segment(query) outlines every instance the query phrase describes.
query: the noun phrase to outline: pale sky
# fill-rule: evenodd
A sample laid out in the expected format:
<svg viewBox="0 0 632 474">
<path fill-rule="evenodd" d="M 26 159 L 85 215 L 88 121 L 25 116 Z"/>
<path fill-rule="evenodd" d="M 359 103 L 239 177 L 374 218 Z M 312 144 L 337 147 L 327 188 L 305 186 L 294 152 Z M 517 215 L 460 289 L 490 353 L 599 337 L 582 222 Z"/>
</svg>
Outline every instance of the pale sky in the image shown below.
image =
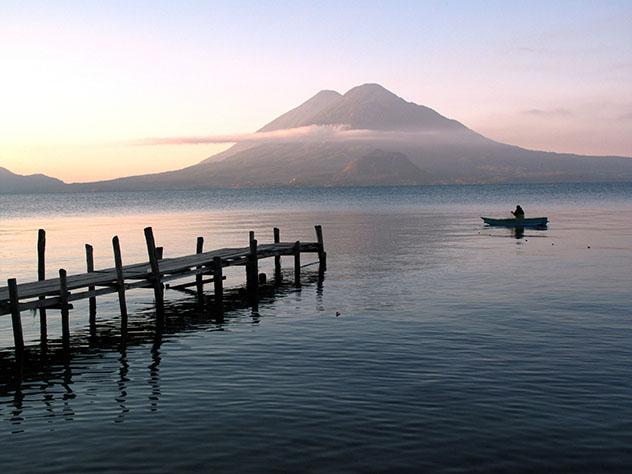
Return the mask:
<svg viewBox="0 0 632 474">
<path fill-rule="evenodd" d="M 250 133 L 324 88 L 342 92 L 362 83 L 377 82 L 407 100 L 426 105 L 493 139 L 534 149 L 591 154 L 632 156 L 632 1 L 407 1 L 276 1 L 177 2 L 77 1 L 41 2 L 2 0 L 0 4 L 0 165 L 20 174 L 40 172 L 69 181 L 85 181 L 180 168 L 197 162 L 228 146 L 215 144 L 195 145 L 130 146 L 127 142 L 156 137 Z"/>
</svg>

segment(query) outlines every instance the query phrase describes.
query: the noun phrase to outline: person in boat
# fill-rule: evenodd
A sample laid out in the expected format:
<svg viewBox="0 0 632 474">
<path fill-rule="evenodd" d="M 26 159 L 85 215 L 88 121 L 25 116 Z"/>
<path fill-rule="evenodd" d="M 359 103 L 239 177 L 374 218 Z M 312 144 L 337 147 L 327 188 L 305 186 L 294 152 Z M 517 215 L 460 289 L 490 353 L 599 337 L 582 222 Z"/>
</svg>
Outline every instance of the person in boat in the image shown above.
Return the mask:
<svg viewBox="0 0 632 474">
<path fill-rule="evenodd" d="M 516 210 L 514 211 L 512 211 L 512 213 L 516 219 L 524 219 L 525 214 L 523 210 L 520 205 L 517 205 Z"/>
</svg>

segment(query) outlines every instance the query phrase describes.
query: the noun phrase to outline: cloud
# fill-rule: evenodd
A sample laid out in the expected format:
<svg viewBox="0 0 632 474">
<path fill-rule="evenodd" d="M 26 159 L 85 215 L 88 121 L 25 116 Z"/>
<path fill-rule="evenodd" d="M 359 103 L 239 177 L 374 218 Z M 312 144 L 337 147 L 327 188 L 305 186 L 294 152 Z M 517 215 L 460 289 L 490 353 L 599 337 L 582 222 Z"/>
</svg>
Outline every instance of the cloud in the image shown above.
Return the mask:
<svg viewBox="0 0 632 474">
<path fill-rule="evenodd" d="M 551 109 L 530 109 L 522 111 L 523 114 L 542 117 L 568 117 L 573 115 L 573 112 L 571 110 L 563 108 L 555 108 Z"/>
<path fill-rule="evenodd" d="M 178 145 L 218 144 L 233 143 L 299 143 L 345 141 L 396 140 L 408 139 L 437 134 L 433 131 L 412 131 L 408 132 L 394 131 L 385 131 L 362 129 L 350 129 L 347 125 L 313 125 L 281 130 L 241 134 L 212 135 L 146 138 L 129 142 L 127 144 L 137 146 Z"/>
</svg>

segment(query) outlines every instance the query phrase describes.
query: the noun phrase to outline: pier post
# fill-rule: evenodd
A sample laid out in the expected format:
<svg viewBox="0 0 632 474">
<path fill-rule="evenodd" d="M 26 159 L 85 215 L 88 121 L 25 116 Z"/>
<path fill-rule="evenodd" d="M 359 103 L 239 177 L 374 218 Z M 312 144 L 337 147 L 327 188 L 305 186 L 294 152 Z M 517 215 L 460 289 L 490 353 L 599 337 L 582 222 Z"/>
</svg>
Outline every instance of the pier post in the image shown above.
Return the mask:
<svg viewBox="0 0 632 474">
<path fill-rule="evenodd" d="M 15 351 L 17 360 L 21 360 L 24 352 L 24 344 L 19 303 L 19 298 L 16 278 L 8 279 L 9 297 L 12 321 Z"/>
<path fill-rule="evenodd" d="M 163 259 L 164 249 L 161 245 L 160 247 L 156 247 L 156 257 L 158 260 L 162 260 Z"/>
<path fill-rule="evenodd" d="M 155 298 L 157 321 L 158 326 L 162 327 L 164 323 L 164 295 L 156 250 L 155 241 L 152 227 L 146 227 L 144 231 L 152 274 L 151 280 L 153 285 Z"/>
<path fill-rule="evenodd" d="M 324 249 L 324 243 L 322 231 L 322 225 L 316 225 L 315 229 L 318 245 L 319 269 L 320 273 L 326 271 L 327 264 L 326 263 L 326 259 L 327 255 Z"/>
<path fill-rule="evenodd" d="M 196 276 L 196 280 L 197 300 L 200 305 L 203 305 L 204 301 L 203 290 L 203 276 L 200 272 Z M 204 238 L 198 236 L 196 246 L 196 254 L 200 254 L 203 253 Z M 199 265 L 196 269 L 200 270 L 203 268 Z"/>
<path fill-rule="evenodd" d="M 301 286 L 301 266 L 300 245 L 300 241 L 296 241 L 294 245 L 294 284 L 297 288 Z"/>
<path fill-rule="evenodd" d="M 254 231 L 250 231 L 249 237 L 250 251 L 247 260 L 246 268 L 247 278 L 247 290 L 249 298 L 252 302 L 256 302 L 258 297 L 258 268 L 257 245 L 257 240 L 253 237 L 255 236 Z"/>
<path fill-rule="evenodd" d="M 86 258 L 86 269 L 88 273 L 94 273 L 94 254 L 92 245 L 88 244 L 85 244 Z M 89 299 L 89 324 L 92 331 L 96 324 L 96 297 L 92 296 Z M 95 291 L 95 287 L 96 286 L 92 285 L 88 287 L 89 292 Z"/>
<path fill-rule="evenodd" d="M 67 280 L 67 273 L 65 269 L 60 269 L 59 272 L 60 296 L 61 317 L 62 327 L 62 341 L 65 349 L 68 349 L 70 345 L 69 314 Z"/>
<path fill-rule="evenodd" d="M 119 305 L 121 314 L 121 326 L 122 336 L 126 338 L 127 330 L 128 317 L 126 301 L 122 259 L 119 240 L 118 236 L 114 236 L 112 240 L 113 249 L 116 273 L 116 282 L 119 301 Z"/>
<path fill-rule="evenodd" d="M 281 256 L 277 254 L 274 258 L 274 266 L 275 284 L 278 285 L 280 284 L 282 279 L 281 262 Z M 276 244 L 280 243 L 280 230 L 276 226 L 273 230 L 274 239 L 274 243 Z"/>
<path fill-rule="evenodd" d="M 46 236 L 45 229 L 38 229 L 38 236 L 37 248 L 38 260 L 38 281 L 45 280 L 45 258 Z M 40 341 L 42 345 L 46 345 L 47 341 L 47 317 L 46 308 L 39 308 L 40 322 Z M 46 296 L 40 296 L 38 300 L 44 300 Z"/>
<path fill-rule="evenodd" d="M 213 270 L 214 292 L 214 300 L 217 312 L 221 315 L 223 314 L 223 274 L 221 257 L 218 256 L 213 258 Z"/>
</svg>

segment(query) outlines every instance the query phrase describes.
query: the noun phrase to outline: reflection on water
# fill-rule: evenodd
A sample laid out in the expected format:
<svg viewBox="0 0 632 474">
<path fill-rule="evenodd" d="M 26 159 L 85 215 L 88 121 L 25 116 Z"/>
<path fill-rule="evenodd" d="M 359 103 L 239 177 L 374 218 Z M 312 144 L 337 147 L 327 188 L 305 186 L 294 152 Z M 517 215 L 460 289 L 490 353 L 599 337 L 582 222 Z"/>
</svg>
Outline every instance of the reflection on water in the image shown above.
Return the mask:
<svg viewBox="0 0 632 474">
<path fill-rule="evenodd" d="M 162 339 L 159 334 L 151 348 L 151 355 L 152 361 L 149 367 L 149 385 L 151 389 L 151 392 L 149 396 L 150 406 L 150 411 L 156 411 L 157 409 L 160 398 L 160 377 L 159 368 L 161 359 L 160 348 Z"/>
<path fill-rule="evenodd" d="M 118 389 L 119 393 L 115 400 L 120 405 L 120 411 L 115 420 L 116 423 L 120 423 L 124 421 L 125 415 L 130 411 L 126 405 L 127 391 L 127 384 L 129 381 L 128 375 L 129 369 L 129 364 L 127 360 L 127 350 L 123 347 L 121 350 L 121 355 L 119 359 L 120 367 L 119 372 Z"/>
<path fill-rule="evenodd" d="M 10 350 L 0 351 L 0 465 L 8 472 L 122 471 L 317 472 L 520 472 L 629 472 L 632 467 L 631 439 L 632 345 L 628 290 L 632 285 L 632 194 L 626 186 L 600 189 L 591 184 L 587 198 L 581 187 L 537 187 L 539 195 L 530 201 L 527 188 L 478 188 L 483 197 L 461 190 L 461 202 L 448 192 L 404 190 L 403 197 L 387 190 L 317 191 L 307 197 L 284 194 L 285 206 L 258 194 L 244 194 L 235 202 L 196 211 L 199 202 L 180 193 L 159 210 L 151 210 L 150 199 L 140 213 L 85 215 L 10 218 L 0 231 L 0 274 L 32 278 L 35 231 L 40 224 L 48 229 L 51 272 L 60 266 L 82 270 L 84 243 L 94 243 L 98 268 L 111 265 L 110 237 L 117 232 L 124 243 L 125 262 L 144 258 L 143 226 L 152 225 L 168 256 L 192 252 L 198 235 L 204 236 L 209 248 L 247 243 L 249 229 L 256 231 L 259 242 L 272 241 L 272 227 L 281 227 L 282 239 L 312 240 L 314 223 L 323 224 L 328 255 L 327 281 L 323 284 L 314 267 L 301 291 L 283 286 L 262 297 L 258 310 L 236 304 L 221 321 L 201 311 L 194 299 L 169 292 L 165 331 L 156 333 L 151 291 L 129 292 L 129 338 L 122 344 L 117 298 L 99 297 L 95 323 L 91 325 L 88 305 L 77 304 L 71 314 L 71 357 L 62 351 L 58 310 L 49 312 L 50 344 L 45 352 L 38 344 L 39 322 L 37 314 L 22 314 L 29 342 L 23 368 L 16 367 Z M 519 201 L 551 218 L 548 230 L 525 229 L 520 238 L 513 230 L 484 228 L 478 217 Z M 1 347 L 12 345 L 8 318 L 0 318 Z M 227 286 L 244 284 L 243 268 L 227 276 Z M 330 198 L 341 195 L 349 199 L 336 208 Z M 126 196 L 102 198 L 123 203 Z M 271 263 L 260 270 L 272 275 Z"/>
<path fill-rule="evenodd" d="M 120 409 L 116 415 L 114 423 L 122 423 L 129 410 L 127 403 L 130 365 L 128 357 L 128 347 L 148 347 L 151 361 L 147 367 L 147 404 L 151 412 L 158 411 L 161 394 L 160 379 L 161 348 L 165 338 L 177 337 L 179 333 L 204 330 L 221 331 L 227 330 L 241 312 L 249 312 L 251 323 L 258 326 L 261 316 L 256 309 L 248 309 L 250 304 L 241 288 L 225 293 L 225 314 L 209 312 L 212 307 L 210 299 L 201 309 L 197 300 L 193 298 L 165 304 L 166 327 L 157 326 L 154 317 L 154 308 L 148 307 L 130 321 L 127 336 L 121 334 L 116 320 L 103 321 L 98 327 L 90 317 L 88 333 L 81 330 L 71 336 L 71 347 L 69 352 L 60 340 L 50 340 L 48 345 L 27 345 L 23 361 L 16 363 L 11 350 L 0 352 L 0 397 L 13 394 L 12 424 L 19 426 L 24 420 L 22 416 L 24 395 L 22 388 L 24 384 L 44 394 L 42 401 L 49 416 L 57 416 L 52 406 L 59 397 L 63 402 L 62 414 L 65 420 L 73 420 L 74 411 L 71 402 L 77 396 L 73 389 L 73 369 L 82 373 L 109 353 L 118 353 L 118 376 L 116 382 L 118 390 L 114 398 Z M 296 294 L 297 290 L 290 283 L 290 273 L 285 271 L 282 283 L 260 286 L 260 304 L 267 306 L 274 304 L 276 299 Z M 324 274 L 318 271 L 303 272 L 302 279 L 305 286 L 315 286 L 320 300 L 323 295 Z"/>
</svg>

